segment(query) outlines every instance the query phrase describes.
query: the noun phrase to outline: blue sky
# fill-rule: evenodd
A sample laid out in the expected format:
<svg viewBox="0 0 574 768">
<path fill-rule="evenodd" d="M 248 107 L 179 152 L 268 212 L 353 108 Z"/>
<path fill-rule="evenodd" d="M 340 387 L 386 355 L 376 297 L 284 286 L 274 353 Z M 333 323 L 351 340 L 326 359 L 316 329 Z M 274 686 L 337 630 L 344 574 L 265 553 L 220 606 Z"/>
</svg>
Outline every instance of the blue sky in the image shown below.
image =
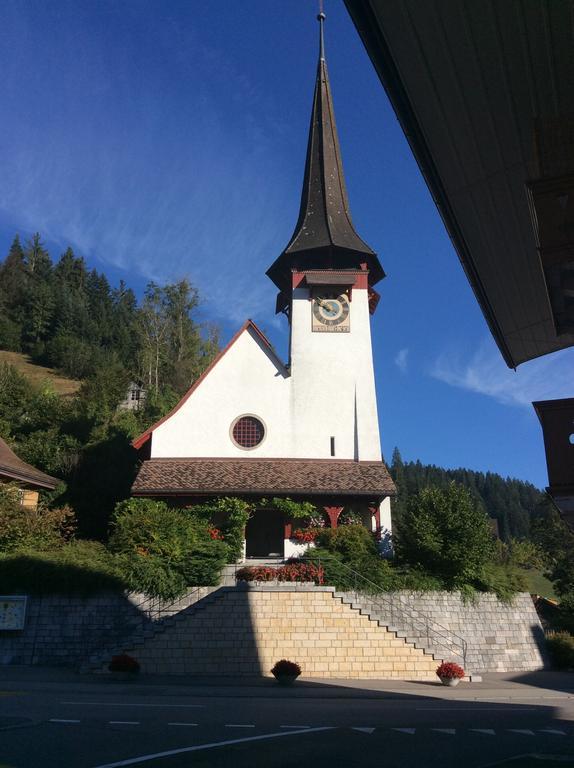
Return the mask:
<svg viewBox="0 0 574 768">
<path fill-rule="evenodd" d="M 317 54 L 316 3 L 312 0 L 258 0 L 194 2 L 174 0 L 3 0 L 0 34 L 0 102 L 3 106 L 0 136 L 0 256 L 4 256 L 16 231 L 24 238 L 39 230 L 55 259 L 68 244 L 116 283 L 122 277 L 140 293 L 148 280 L 169 281 L 186 276 L 199 287 L 203 298 L 202 317 L 220 323 L 225 341 L 248 316 L 264 329 L 284 357 L 287 344 L 286 319 L 274 316 L 275 290 L 264 273 L 289 240 L 297 218 Z M 327 0 L 326 50 L 351 207 L 357 231 L 376 250 L 389 277 L 377 286 L 382 296 L 372 327 L 383 451 L 388 458 L 397 444 L 405 458 L 446 466 L 490 470 L 546 485 L 546 472 L 541 431 L 529 401 L 571 395 L 574 349 L 508 370 L 498 352 L 390 106 L 342 2 Z"/>
</svg>

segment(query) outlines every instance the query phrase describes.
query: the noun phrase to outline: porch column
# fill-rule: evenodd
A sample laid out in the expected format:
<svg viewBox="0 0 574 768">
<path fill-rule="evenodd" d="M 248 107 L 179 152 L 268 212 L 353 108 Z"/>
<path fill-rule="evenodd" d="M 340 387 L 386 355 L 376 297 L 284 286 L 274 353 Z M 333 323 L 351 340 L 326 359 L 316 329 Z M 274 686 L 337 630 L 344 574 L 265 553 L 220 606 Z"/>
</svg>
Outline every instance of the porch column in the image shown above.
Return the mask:
<svg viewBox="0 0 574 768">
<path fill-rule="evenodd" d="M 344 507 L 342 506 L 324 506 L 324 510 L 329 518 L 330 522 L 331 528 L 337 528 L 338 519 Z"/>
<path fill-rule="evenodd" d="M 369 510 L 371 514 L 375 521 L 375 529 L 378 535 L 379 533 L 380 535 L 381 525 L 380 506 L 379 505 L 375 506 L 369 506 Z"/>
</svg>

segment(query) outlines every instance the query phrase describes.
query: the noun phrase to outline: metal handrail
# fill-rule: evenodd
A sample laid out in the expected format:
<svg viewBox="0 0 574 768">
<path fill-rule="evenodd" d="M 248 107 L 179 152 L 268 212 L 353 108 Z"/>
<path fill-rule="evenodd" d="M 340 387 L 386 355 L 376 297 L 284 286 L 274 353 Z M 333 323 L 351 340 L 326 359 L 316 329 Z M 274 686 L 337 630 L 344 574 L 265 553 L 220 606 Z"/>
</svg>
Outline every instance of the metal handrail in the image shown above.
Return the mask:
<svg viewBox="0 0 574 768">
<path fill-rule="evenodd" d="M 391 592 L 381 592 L 382 587 L 340 561 L 333 558 L 329 562 L 347 571 L 353 578 L 354 593 L 356 597 L 360 594 L 366 594 L 371 602 L 389 612 L 391 626 L 397 618 L 402 624 L 407 623 L 407 628 L 422 633 L 426 636 L 429 647 L 435 644 L 447 649 L 451 653 L 463 659 L 463 667 L 466 667 L 467 643 L 465 639 L 442 625 L 423 612 L 406 604 L 401 597 Z M 300 557 L 301 561 L 312 563 L 320 567 L 325 558 L 310 558 Z M 362 582 L 377 591 L 373 594 L 357 588 L 357 584 Z"/>
</svg>

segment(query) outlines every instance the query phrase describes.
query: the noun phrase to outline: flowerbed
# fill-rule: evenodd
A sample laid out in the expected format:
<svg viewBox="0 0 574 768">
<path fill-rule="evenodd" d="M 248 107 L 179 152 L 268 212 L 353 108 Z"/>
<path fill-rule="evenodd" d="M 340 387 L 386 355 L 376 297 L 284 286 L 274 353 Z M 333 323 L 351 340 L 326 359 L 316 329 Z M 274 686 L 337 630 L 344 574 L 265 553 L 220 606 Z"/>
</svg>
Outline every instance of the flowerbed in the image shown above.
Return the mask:
<svg viewBox="0 0 574 768">
<path fill-rule="evenodd" d="M 313 582 L 320 585 L 324 584 L 324 572 L 323 568 L 312 563 L 292 563 L 277 568 L 269 566 L 247 566 L 242 568 L 237 571 L 236 576 L 237 581 L 254 582 L 268 582 L 272 581 L 285 582 Z"/>
<path fill-rule="evenodd" d="M 309 543 L 314 542 L 319 532 L 317 529 L 311 528 L 304 529 L 296 529 L 293 533 L 293 538 L 302 543 Z"/>
</svg>

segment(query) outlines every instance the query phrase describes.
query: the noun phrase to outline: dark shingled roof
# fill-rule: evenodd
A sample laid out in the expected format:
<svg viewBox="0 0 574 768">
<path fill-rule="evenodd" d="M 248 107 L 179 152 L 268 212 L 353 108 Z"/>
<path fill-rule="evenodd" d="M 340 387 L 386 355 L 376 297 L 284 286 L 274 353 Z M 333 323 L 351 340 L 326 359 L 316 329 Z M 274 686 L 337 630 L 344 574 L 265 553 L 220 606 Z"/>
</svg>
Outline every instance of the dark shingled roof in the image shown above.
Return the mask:
<svg viewBox="0 0 574 768">
<path fill-rule="evenodd" d="M 145 460 L 132 487 L 133 495 L 185 495 L 236 494 L 344 495 L 385 496 L 397 492 L 384 462 L 356 462 L 351 460 L 273 459 L 167 458 Z"/>
<path fill-rule="evenodd" d="M 49 489 L 54 489 L 60 481 L 36 469 L 19 458 L 12 450 L 2 438 L 0 438 L 0 478 L 11 480 L 33 487 Z"/>
</svg>

